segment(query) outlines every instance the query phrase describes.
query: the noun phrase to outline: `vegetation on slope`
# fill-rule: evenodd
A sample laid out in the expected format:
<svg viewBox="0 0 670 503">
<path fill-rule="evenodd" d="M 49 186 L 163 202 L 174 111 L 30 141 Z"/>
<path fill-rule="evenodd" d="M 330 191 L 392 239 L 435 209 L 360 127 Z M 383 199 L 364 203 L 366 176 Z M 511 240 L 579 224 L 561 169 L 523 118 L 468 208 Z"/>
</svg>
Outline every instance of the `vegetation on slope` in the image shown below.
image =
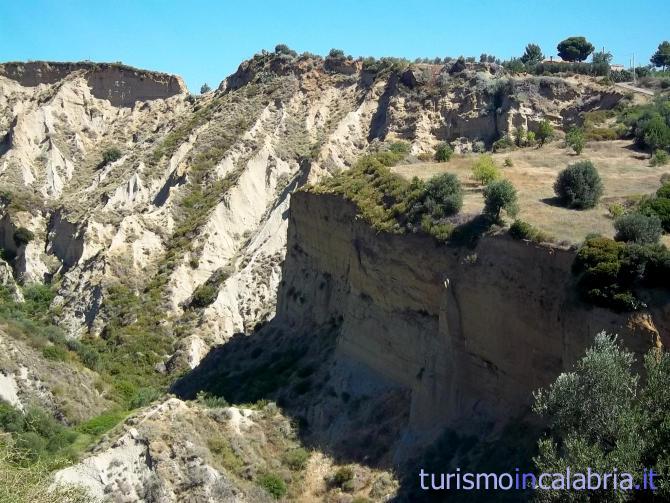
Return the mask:
<svg viewBox="0 0 670 503">
<path fill-rule="evenodd" d="M 631 107 L 621 114 L 620 120 L 628 129 L 628 134 L 632 136 L 640 147 L 646 149 L 652 153 L 658 150 L 670 151 L 670 100 L 666 98 L 659 98 L 650 104 Z"/>
<path fill-rule="evenodd" d="M 670 285 L 670 252 L 665 246 L 654 244 L 640 244 L 619 242 L 600 236 L 594 236 L 587 239 L 578 252 L 574 265 L 574 271 L 578 276 L 578 286 L 584 299 L 597 305 L 623 311 L 640 309 L 647 306 L 634 294 L 635 288 L 643 286 L 652 287 Z"/>
<path fill-rule="evenodd" d="M 443 174 L 424 182 L 416 178 L 409 182 L 391 172 L 388 168 L 399 162 L 406 155 L 390 149 L 365 156 L 360 159 L 352 169 L 339 173 L 318 185 L 309 189 L 316 193 L 328 193 L 341 195 L 355 203 L 364 219 L 379 231 L 401 234 L 421 230 L 428 233 L 441 240 L 447 239 L 454 227 L 447 218 L 456 214 L 462 207 L 463 192 L 459 180 L 453 175 Z"/>
</svg>

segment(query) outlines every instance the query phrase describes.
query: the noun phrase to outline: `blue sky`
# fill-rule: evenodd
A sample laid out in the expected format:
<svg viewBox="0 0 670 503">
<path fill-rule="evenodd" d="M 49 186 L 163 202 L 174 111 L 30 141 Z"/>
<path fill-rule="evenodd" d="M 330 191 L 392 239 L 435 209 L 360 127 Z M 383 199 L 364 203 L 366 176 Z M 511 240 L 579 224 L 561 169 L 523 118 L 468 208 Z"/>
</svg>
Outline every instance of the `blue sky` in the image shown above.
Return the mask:
<svg viewBox="0 0 670 503">
<path fill-rule="evenodd" d="M 376 0 L 234 1 L 80 0 L 0 0 L 0 61 L 23 60 L 70 60 L 119 61 L 139 67 L 183 75 L 191 91 L 197 91 L 203 82 L 215 86 L 244 60 L 264 48 L 271 50 L 278 43 L 285 43 L 297 50 L 325 54 L 334 46 L 356 56 L 440 57 L 492 53 L 504 59 L 521 54 L 527 42 L 539 43 L 547 56 L 555 53 L 556 44 L 569 35 L 584 35 L 598 48 L 604 47 L 614 55 L 615 62 L 628 64 L 632 52 L 644 65 L 662 40 L 670 39 L 670 0 L 503 0 L 448 0 L 412 1 Z"/>
</svg>

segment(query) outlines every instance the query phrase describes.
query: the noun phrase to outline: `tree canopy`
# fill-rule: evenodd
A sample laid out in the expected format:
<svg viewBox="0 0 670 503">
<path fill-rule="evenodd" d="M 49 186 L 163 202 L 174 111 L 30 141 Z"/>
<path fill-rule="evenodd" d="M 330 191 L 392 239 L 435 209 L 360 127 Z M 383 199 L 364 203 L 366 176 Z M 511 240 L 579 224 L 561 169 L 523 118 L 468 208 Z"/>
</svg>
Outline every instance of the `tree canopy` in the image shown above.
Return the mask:
<svg viewBox="0 0 670 503">
<path fill-rule="evenodd" d="M 658 47 L 658 49 L 652 56 L 650 60 L 652 64 L 658 67 L 663 67 L 664 69 L 670 67 L 670 42 L 664 40 Z"/>
<path fill-rule="evenodd" d="M 581 36 L 575 36 L 573 37 L 569 37 L 559 43 L 557 47 L 558 54 L 563 60 L 571 62 L 578 62 L 585 61 L 588 57 L 595 49 L 593 45 L 587 41 L 585 37 Z"/>
<path fill-rule="evenodd" d="M 544 55 L 539 45 L 533 43 L 529 43 L 526 47 L 523 55 L 521 56 L 520 61 L 525 65 L 533 65 L 542 62 L 544 58 Z"/>
</svg>

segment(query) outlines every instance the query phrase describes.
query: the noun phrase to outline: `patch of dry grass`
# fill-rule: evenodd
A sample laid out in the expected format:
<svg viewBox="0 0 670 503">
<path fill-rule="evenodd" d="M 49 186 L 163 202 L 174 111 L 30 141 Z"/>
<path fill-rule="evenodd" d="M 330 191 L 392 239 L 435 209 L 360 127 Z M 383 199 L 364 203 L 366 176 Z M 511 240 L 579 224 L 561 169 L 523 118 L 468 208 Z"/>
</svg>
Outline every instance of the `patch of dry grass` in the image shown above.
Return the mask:
<svg viewBox="0 0 670 503">
<path fill-rule="evenodd" d="M 577 156 L 569 149 L 563 147 L 563 142 L 555 142 L 540 148 L 526 148 L 492 155 L 497 165 L 502 168 L 504 177 L 509 178 L 518 190 L 520 209 L 520 218 L 562 241 L 580 243 L 588 233 L 596 232 L 611 237 L 615 234 L 607 208 L 609 204 L 637 196 L 654 193 L 660 185 L 660 176 L 667 171 L 668 167 L 650 167 L 647 154 L 634 150 L 630 141 L 589 142 L 581 156 Z M 596 208 L 584 211 L 570 210 L 556 205 L 553 184 L 558 173 L 568 165 L 583 159 L 588 159 L 594 162 L 603 180 L 605 190 L 602 200 Z M 481 213 L 484 203 L 481 188 L 471 178 L 471 167 L 478 154 L 456 155 L 448 163 L 419 163 L 395 166 L 392 171 L 408 178 L 415 176 L 426 180 L 436 174 L 447 172 L 456 174 L 466 189 L 462 213 Z M 502 167 L 506 158 L 512 159 L 513 167 Z M 668 235 L 663 238 L 668 243 Z"/>
</svg>

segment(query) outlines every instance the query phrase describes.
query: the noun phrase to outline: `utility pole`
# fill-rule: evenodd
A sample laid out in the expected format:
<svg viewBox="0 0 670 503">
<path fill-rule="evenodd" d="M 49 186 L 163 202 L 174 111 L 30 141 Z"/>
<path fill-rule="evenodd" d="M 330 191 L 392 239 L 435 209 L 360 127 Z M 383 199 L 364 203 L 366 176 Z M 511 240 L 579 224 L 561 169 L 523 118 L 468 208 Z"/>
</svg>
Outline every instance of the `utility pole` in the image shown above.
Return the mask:
<svg viewBox="0 0 670 503">
<path fill-rule="evenodd" d="M 636 84 L 636 80 L 635 63 L 635 53 L 633 53 L 632 56 L 632 61 L 633 63 L 632 65 L 633 81 L 634 86 Z"/>
</svg>

